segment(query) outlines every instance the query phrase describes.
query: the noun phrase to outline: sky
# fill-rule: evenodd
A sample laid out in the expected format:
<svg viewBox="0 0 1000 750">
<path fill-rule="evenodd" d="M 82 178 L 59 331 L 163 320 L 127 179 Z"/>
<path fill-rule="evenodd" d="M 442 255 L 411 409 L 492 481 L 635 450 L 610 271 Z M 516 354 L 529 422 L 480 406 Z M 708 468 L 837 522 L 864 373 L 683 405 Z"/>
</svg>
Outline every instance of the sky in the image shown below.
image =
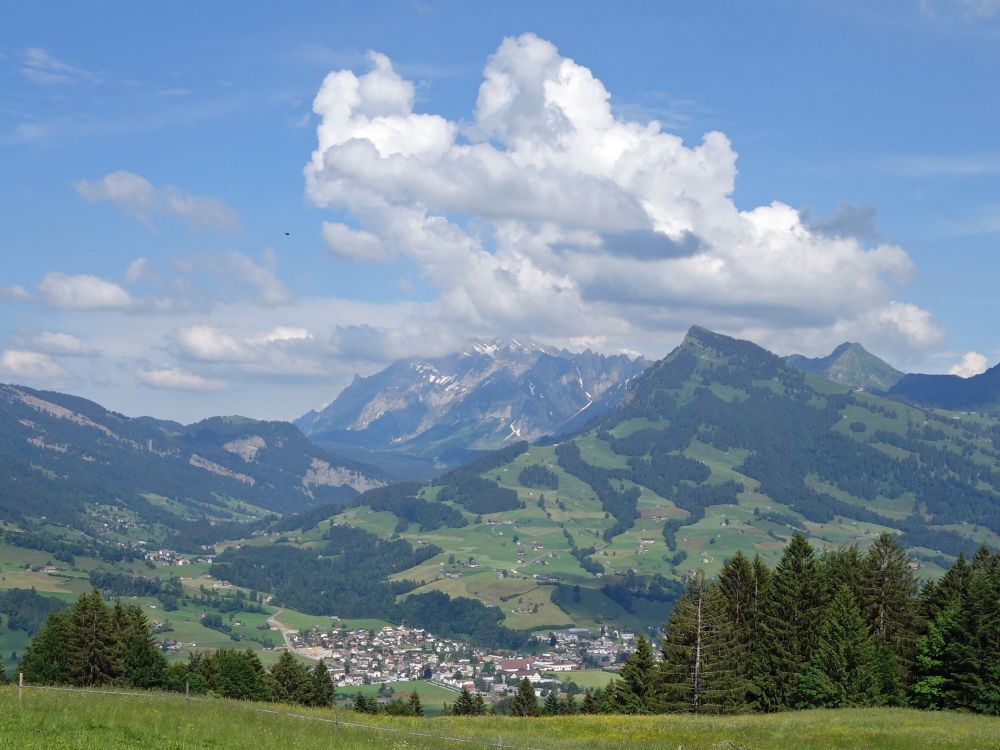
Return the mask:
<svg viewBox="0 0 1000 750">
<path fill-rule="evenodd" d="M 123 413 L 191 421 L 220 413 L 289 420 L 332 400 L 356 374 L 371 374 L 397 358 L 456 352 L 469 338 L 528 337 L 570 349 L 664 357 L 694 324 L 752 340 L 780 354 L 824 355 L 844 340 L 858 341 L 902 370 L 974 375 L 999 361 L 1000 212 L 1000 0 L 677 2 L 396 2 L 32 3 L 0 2 L 0 381 L 79 394 Z"/>
</svg>

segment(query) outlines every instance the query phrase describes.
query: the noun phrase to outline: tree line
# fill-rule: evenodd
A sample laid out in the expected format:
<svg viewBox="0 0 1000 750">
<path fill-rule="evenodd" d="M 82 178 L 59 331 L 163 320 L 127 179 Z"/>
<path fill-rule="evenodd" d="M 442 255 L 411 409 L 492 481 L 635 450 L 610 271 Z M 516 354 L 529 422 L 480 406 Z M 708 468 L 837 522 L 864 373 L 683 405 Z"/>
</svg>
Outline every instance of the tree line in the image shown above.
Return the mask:
<svg viewBox="0 0 1000 750">
<path fill-rule="evenodd" d="M 611 685 L 585 696 L 583 711 L 625 713 L 685 712 L 719 714 L 825 707 L 908 705 L 928 709 L 955 709 L 1000 715 L 1000 555 L 982 547 L 970 562 L 962 555 L 940 580 L 919 586 L 907 558 L 892 535 L 884 533 L 864 555 L 855 546 L 817 554 L 802 534 L 794 536 L 773 571 L 758 556 L 751 560 L 739 552 L 724 564 L 717 581 L 709 581 L 701 571 L 693 573 L 664 628 L 659 660 L 643 636 Z"/>
<path fill-rule="evenodd" d="M 80 596 L 74 606 L 50 612 L 44 624 L 30 642 L 18 665 L 27 683 L 39 685 L 65 685 L 86 688 L 113 686 L 218 695 L 225 698 L 292 703 L 313 706 L 332 706 L 335 686 L 322 660 L 310 670 L 285 650 L 269 670 L 265 670 L 257 654 L 251 650 L 219 649 L 210 653 L 192 653 L 187 661 L 168 663 L 153 635 L 148 619 L 140 607 L 123 605 L 119 600 L 111 605 L 104 602 L 97 588 Z"/>
</svg>

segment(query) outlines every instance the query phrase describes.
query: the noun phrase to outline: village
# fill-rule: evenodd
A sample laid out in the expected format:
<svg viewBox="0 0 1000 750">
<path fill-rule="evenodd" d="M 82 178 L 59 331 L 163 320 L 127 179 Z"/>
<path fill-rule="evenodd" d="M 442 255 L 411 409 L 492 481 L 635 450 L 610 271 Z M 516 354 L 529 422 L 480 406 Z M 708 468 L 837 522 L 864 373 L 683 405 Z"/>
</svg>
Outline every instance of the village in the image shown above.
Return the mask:
<svg viewBox="0 0 1000 750">
<path fill-rule="evenodd" d="M 300 632 L 286 631 L 286 642 L 293 651 L 312 660 L 323 660 L 339 688 L 422 680 L 456 691 L 465 689 L 498 697 L 514 692 L 524 677 L 537 686 L 556 681 L 572 682 L 571 672 L 587 669 L 614 669 L 634 648 L 635 634 L 603 630 L 596 634 L 585 628 L 534 632 L 531 641 L 541 651 L 536 655 L 523 655 L 519 653 L 493 653 L 459 641 L 437 637 L 423 629 L 390 625 L 377 630 L 339 628 L 334 617 L 330 631 L 315 628 Z"/>
</svg>

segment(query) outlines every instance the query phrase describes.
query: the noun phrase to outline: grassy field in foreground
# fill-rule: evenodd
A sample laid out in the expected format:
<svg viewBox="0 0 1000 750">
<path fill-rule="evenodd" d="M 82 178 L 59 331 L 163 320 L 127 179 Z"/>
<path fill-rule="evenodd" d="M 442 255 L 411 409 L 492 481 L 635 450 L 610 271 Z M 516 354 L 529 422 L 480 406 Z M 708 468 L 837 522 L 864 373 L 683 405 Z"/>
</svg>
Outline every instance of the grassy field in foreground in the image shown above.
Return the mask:
<svg viewBox="0 0 1000 750">
<path fill-rule="evenodd" d="M 964 750 L 996 750 L 1000 745 L 1000 719 L 953 713 L 934 713 L 900 709 L 881 709 L 798 712 L 774 715 L 712 718 L 679 716 L 637 717 L 620 716 L 538 719 L 474 718 L 394 719 L 341 712 L 340 719 L 374 727 L 360 728 L 306 720 L 304 716 L 331 718 L 332 712 L 248 704 L 219 700 L 193 701 L 186 710 L 183 697 L 151 693 L 140 697 L 27 690 L 19 708 L 16 687 L 0 688 L 0 747 L 39 750 L 55 748 L 184 750 L 209 747 L 221 750 L 251 747 L 292 749 L 303 748 L 424 748 L 456 747 L 456 743 L 442 737 L 470 739 L 466 747 L 495 747 L 499 736 L 507 747 L 570 750 L 586 745 L 590 750 L 615 750 L 655 748 L 770 750 L 856 748 L 899 750 L 958 747 Z M 415 736 L 404 732 L 419 732 L 432 736 Z M 397 731 L 380 732 L 375 727 Z"/>
</svg>

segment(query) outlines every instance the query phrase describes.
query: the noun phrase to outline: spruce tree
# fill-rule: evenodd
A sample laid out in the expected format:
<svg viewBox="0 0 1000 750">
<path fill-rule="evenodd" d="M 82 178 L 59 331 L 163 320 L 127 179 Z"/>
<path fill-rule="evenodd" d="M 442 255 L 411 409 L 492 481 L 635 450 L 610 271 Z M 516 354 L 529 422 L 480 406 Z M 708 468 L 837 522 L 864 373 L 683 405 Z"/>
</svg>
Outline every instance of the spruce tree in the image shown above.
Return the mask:
<svg viewBox="0 0 1000 750">
<path fill-rule="evenodd" d="M 638 714 L 655 713 L 659 706 L 659 672 L 649 642 L 643 635 L 638 635 L 636 642 L 636 648 L 622 666 L 619 679 L 614 682 L 614 699 L 620 711 L 629 714 Z"/>
<path fill-rule="evenodd" d="M 268 682 L 271 701 L 283 703 L 306 703 L 310 695 L 312 686 L 307 669 L 287 650 L 283 650 L 278 659 L 271 667 Z"/>
<path fill-rule="evenodd" d="M 809 661 L 798 674 L 796 687 L 792 696 L 792 703 L 797 707 L 828 707 L 871 706 L 877 702 L 879 687 L 875 646 L 871 639 L 854 596 L 847 584 L 842 583 L 823 622 L 818 643 Z"/>
<path fill-rule="evenodd" d="M 28 683 L 42 685 L 56 685 L 69 683 L 70 666 L 67 645 L 71 624 L 71 610 L 63 609 L 51 613 L 43 626 L 33 638 L 25 650 L 19 663 L 19 669 Z"/>
<path fill-rule="evenodd" d="M 748 691 L 751 677 L 752 655 L 755 651 L 760 632 L 761 612 L 770 572 L 757 554 L 752 563 L 738 550 L 734 557 L 726 561 L 719 576 L 719 587 L 724 604 L 725 613 L 732 630 L 731 635 L 733 646 L 739 653 L 734 654 L 739 675 L 747 684 Z"/>
<path fill-rule="evenodd" d="M 749 688 L 745 665 L 749 658 L 749 614 L 741 615 L 742 638 L 731 621 L 732 610 L 721 586 L 707 586 L 703 574 L 700 570 L 689 582 L 687 594 L 678 601 L 666 625 L 661 651 L 663 658 L 660 666 L 662 706 L 670 711 L 701 713 L 731 713 L 744 710 Z M 736 597 L 752 591 L 752 580 L 748 588 L 736 587 Z"/>
<path fill-rule="evenodd" d="M 956 701 L 959 707 L 982 713 L 1000 715 L 1000 574 L 989 566 L 989 554 L 987 550 L 984 555 L 978 554 L 974 559 L 966 593 L 952 629 L 949 647 Z"/>
<path fill-rule="evenodd" d="M 333 705 L 335 689 L 328 670 L 323 660 L 320 659 L 309 674 L 309 685 L 308 704 L 317 707 L 328 707 Z"/>
<path fill-rule="evenodd" d="M 956 702 L 954 693 L 948 641 L 952 637 L 959 605 L 955 604 L 940 612 L 929 625 L 927 633 L 918 640 L 914 672 L 915 681 L 911 689 L 910 702 L 919 709 L 942 709 L 952 707 Z"/>
<path fill-rule="evenodd" d="M 561 704 L 557 694 L 554 690 L 550 690 L 543 703 L 542 713 L 545 715 L 552 716 L 559 715 L 561 712 Z"/>
<path fill-rule="evenodd" d="M 584 695 L 580 709 L 580 712 L 586 714 L 594 714 L 599 713 L 599 707 L 593 691 L 589 687 L 584 691 Z"/>
<path fill-rule="evenodd" d="M 129 686 L 142 689 L 163 687 L 167 666 L 167 662 L 151 633 L 148 620 L 141 608 L 134 606 L 126 608 L 119 614 L 121 625 L 124 629 L 120 639 L 123 645 L 123 666 L 122 677 Z"/>
<path fill-rule="evenodd" d="M 466 687 L 463 686 L 458 697 L 453 705 L 451 709 L 451 714 L 457 716 L 476 715 L 476 707 L 473 697 Z"/>
<path fill-rule="evenodd" d="M 413 716 L 423 716 L 424 712 L 419 694 L 415 689 L 410 695 L 408 701 L 408 706 Z"/>
<path fill-rule="evenodd" d="M 112 681 L 120 675 L 122 669 L 121 656 L 122 652 L 120 634 L 114 631 L 111 611 L 103 602 L 99 591 L 95 588 L 80 596 L 72 612 L 66 647 L 69 657 L 69 680 L 73 685 L 85 687 L 100 686 Z"/>
<path fill-rule="evenodd" d="M 882 533 L 873 544 L 859 567 L 861 574 L 859 602 L 870 634 L 876 639 L 880 653 L 880 678 L 883 684 L 883 692 L 891 696 L 899 695 L 901 681 L 905 682 L 913 664 L 919 627 L 918 603 L 916 598 L 917 584 L 904 551 L 897 545 L 895 537 L 888 533 Z M 889 703 L 899 703 L 894 697 Z"/>
<path fill-rule="evenodd" d="M 796 534 L 785 548 L 781 560 L 770 578 L 761 621 L 761 633 L 753 658 L 753 693 L 758 710 L 770 711 L 786 707 L 800 670 L 809 660 L 816 645 L 825 608 L 826 592 L 823 579 L 812 547 L 802 534 Z"/>
<path fill-rule="evenodd" d="M 578 707 L 574 695 L 567 693 L 560 707 L 560 713 L 566 715 L 572 715 L 578 713 Z"/>
<path fill-rule="evenodd" d="M 249 649 L 242 651 L 227 649 L 220 649 L 212 655 L 211 660 L 206 659 L 204 664 L 209 664 L 215 681 L 214 690 L 224 697 L 240 700 L 264 701 L 268 699 L 269 693 L 266 679 L 267 675 L 257 655 Z"/>
<path fill-rule="evenodd" d="M 530 681 L 526 677 L 521 680 L 518 688 L 511 705 L 511 716 L 530 717 L 539 715 L 539 707 L 535 691 Z"/>
</svg>

